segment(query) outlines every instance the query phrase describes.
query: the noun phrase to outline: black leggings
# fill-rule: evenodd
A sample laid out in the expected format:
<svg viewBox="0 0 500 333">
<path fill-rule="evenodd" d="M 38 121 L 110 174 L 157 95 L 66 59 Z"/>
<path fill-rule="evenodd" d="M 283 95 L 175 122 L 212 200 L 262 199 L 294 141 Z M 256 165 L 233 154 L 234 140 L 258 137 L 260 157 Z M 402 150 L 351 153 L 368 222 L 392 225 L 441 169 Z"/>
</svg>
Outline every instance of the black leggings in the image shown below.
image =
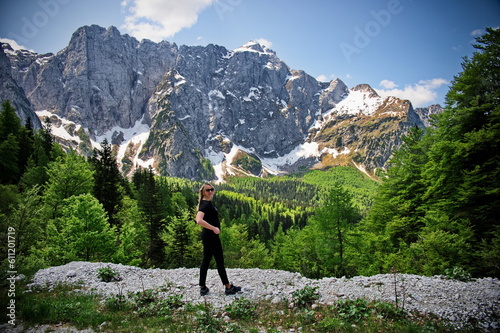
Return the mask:
<svg viewBox="0 0 500 333">
<path fill-rule="evenodd" d="M 202 233 L 203 253 L 203 258 L 200 269 L 200 276 L 199 283 L 200 287 L 206 287 L 206 282 L 207 274 L 212 257 L 214 257 L 216 262 L 217 270 L 223 284 L 225 285 L 229 283 L 224 264 L 224 261 L 222 245 L 220 239 L 218 235 L 206 233 Z"/>
</svg>

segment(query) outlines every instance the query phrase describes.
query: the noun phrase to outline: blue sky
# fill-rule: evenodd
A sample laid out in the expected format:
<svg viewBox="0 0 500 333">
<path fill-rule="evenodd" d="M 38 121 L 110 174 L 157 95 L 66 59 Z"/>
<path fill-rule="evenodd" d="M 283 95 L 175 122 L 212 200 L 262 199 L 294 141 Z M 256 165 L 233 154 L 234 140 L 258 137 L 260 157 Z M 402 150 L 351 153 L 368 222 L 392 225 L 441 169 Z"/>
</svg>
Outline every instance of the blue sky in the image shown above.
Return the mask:
<svg viewBox="0 0 500 333">
<path fill-rule="evenodd" d="M 500 0 L 279 0 L 45 0 L 1 0 L 0 5 L 0 37 L 16 41 L 19 45 L 39 53 L 57 52 L 67 46 L 73 32 L 81 26 L 95 24 L 105 27 L 116 26 L 122 34 L 126 33 L 140 39 L 147 38 L 157 42 L 163 39 L 182 45 L 199 45 L 218 44 L 232 50 L 251 40 L 260 41 L 275 51 L 291 68 L 303 70 L 315 78 L 325 81 L 338 77 L 350 87 L 367 82 L 382 95 L 390 95 L 410 99 L 416 108 L 437 103 L 444 105 L 444 98 L 452 78 L 460 72 L 463 57 L 472 55 L 474 38 L 484 32 L 486 27 L 500 27 Z"/>
</svg>

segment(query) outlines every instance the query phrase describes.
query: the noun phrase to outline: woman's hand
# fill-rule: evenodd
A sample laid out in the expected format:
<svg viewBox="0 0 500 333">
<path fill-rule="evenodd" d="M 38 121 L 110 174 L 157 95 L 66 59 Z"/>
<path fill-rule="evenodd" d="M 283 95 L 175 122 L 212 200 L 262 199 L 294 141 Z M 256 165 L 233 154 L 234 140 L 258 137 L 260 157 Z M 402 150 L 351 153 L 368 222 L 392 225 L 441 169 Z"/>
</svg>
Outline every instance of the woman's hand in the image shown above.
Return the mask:
<svg viewBox="0 0 500 333">
<path fill-rule="evenodd" d="M 211 225 L 203 219 L 205 214 L 203 212 L 199 211 L 197 214 L 196 219 L 197 224 L 198 224 L 203 227 L 211 230 L 216 234 L 220 234 L 220 229 Z"/>
</svg>

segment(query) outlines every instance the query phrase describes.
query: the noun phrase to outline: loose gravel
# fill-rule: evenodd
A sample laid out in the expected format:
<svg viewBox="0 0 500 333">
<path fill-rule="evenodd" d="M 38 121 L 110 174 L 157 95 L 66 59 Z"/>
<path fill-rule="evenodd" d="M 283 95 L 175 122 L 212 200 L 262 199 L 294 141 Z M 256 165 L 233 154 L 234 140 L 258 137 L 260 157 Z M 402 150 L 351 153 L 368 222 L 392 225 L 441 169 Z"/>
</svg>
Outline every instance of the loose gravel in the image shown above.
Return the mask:
<svg viewBox="0 0 500 333">
<path fill-rule="evenodd" d="M 242 287 L 242 291 L 236 295 L 226 296 L 216 270 L 209 270 L 207 280 L 210 293 L 205 297 L 200 296 L 198 284 L 199 270 L 195 268 L 161 269 L 146 269 L 118 264 L 79 262 L 72 262 L 65 265 L 44 269 L 37 272 L 28 287 L 32 289 L 41 287 L 50 289 L 59 284 L 74 284 L 83 292 L 93 292 L 105 296 L 123 294 L 151 289 L 158 291 L 160 296 L 182 295 L 184 302 L 196 303 L 209 302 L 216 308 L 221 308 L 231 303 L 239 296 L 251 300 L 264 300 L 274 303 L 284 301 L 293 302 L 292 293 L 307 286 L 316 287 L 320 297 L 318 304 L 332 305 L 342 299 L 355 299 L 360 298 L 395 303 L 397 297 L 399 306 L 409 311 L 415 310 L 421 313 L 431 314 L 448 321 L 458 328 L 471 323 L 477 323 L 484 332 L 500 332 L 500 280 L 492 278 L 482 278 L 467 282 L 447 279 L 441 276 L 429 277 L 405 274 L 382 274 L 368 277 L 308 279 L 297 273 L 275 270 L 251 269 L 226 269 L 232 284 Z M 102 282 L 98 276 L 98 270 L 108 267 L 119 273 L 120 281 Z"/>
</svg>

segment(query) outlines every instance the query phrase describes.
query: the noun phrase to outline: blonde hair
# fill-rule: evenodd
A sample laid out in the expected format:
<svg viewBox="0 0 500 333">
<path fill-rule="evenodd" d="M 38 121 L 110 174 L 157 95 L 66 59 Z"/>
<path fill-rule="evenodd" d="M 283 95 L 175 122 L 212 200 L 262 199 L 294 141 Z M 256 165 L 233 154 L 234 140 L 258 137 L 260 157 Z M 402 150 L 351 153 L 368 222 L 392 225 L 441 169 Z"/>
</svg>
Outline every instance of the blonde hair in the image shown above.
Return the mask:
<svg viewBox="0 0 500 333">
<path fill-rule="evenodd" d="M 198 204 L 198 208 L 199 210 L 199 206 L 201 202 L 201 201 L 203 198 L 204 197 L 203 194 L 204 191 L 206 186 L 211 186 L 213 188 L 215 187 L 211 184 L 207 182 L 205 182 L 200 188 L 199 193 Z"/>
</svg>

